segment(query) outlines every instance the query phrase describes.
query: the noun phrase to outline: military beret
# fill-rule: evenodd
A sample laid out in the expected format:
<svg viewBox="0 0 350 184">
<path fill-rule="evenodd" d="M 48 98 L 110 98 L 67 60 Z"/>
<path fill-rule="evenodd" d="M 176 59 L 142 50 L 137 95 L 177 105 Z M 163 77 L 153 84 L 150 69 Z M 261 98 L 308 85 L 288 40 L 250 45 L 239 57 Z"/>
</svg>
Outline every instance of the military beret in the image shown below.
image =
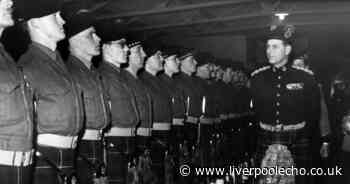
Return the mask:
<svg viewBox="0 0 350 184">
<path fill-rule="evenodd" d="M 131 48 L 138 46 L 141 46 L 142 45 L 140 41 L 129 41 L 127 45 L 130 49 Z"/>
<path fill-rule="evenodd" d="M 293 59 L 298 59 L 307 60 L 309 57 L 307 53 L 305 52 L 298 52 L 300 53 L 295 53 L 295 58 Z"/>
<path fill-rule="evenodd" d="M 213 62 L 214 58 L 210 53 L 206 52 L 199 52 L 195 54 L 195 57 L 198 63 L 197 65 L 200 66 L 210 64 L 212 60 Z"/>
<path fill-rule="evenodd" d="M 94 26 L 96 30 L 97 35 L 101 38 L 101 42 L 104 43 L 105 43 L 118 40 L 125 38 L 127 39 L 127 34 L 126 36 L 127 31 L 127 27 L 125 24 L 121 24 L 109 21 L 95 21 L 94 24 Z"/>
<path fill-rule="evenodd" d="M 161 52 L 159 48 L 154 46 L 146 45 L 144 45 L 143 48 L 147 56 L 150 57 L 154 55 L 158 52 Z"/>
<path fill-rule="evenodd" d="M 64 26 L 67 37 L 68 38 L 69 38 L 93 26 L 94 19 L 92 13 L 79 7 L 72 6 L 68 5 L 64 5 L 62 11 L 62 17 L 65 19 L 66 23 Z"/>
<path fill-rule="evenodd" d="M 164 59 L 166 59 L 173 56 L 177 57 L 177 53 L 173 51 L 174 52 L 170 51 L 166 51 L 164 52 L 163 50 L 162 55 Z"/>
<path fill-rule="evenodd" d="M 38 18 L 46 16 L 57 12 L 61 9 L 63 2 L 62 0 L 16 0 L 15 2 L 16 10 L 15 10 L 17 15 L 20 20 L 24 20 L 26 21 L 33 18 Z"/>
<path fill-rule="evenodd" d="M 183 60 L 187 58 L 193 56 L 191 57 L 195 56 L 193 54 L 189 52 L 190 53 L 187 53 L 179 57 L 179 60 Z"/>
<path fill-rule="evenodd" d="M 281 40 L 286 42 L 290 44 L 292 43 L 294 37 L 295 31 L 295 27 L 292 25 L 272 25 L 268 34 L 266 40 L 275 39 Z"/>
</svg>

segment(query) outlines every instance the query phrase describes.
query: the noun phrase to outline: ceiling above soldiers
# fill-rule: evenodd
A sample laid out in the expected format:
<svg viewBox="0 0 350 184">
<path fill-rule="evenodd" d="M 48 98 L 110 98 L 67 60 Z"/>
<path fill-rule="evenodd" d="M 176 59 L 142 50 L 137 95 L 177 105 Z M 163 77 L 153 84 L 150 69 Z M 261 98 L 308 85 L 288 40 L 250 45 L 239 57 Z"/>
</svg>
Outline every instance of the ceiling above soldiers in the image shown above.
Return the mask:
<svg viewBox="0 0 350 184">
<path fill-rule="evenodd" d="M 254 35 L 259 34 L 273 22 L 278 20 L 273 14 L 281 12 L 286 12 L 290 15 L 284 20 L 301 28 L 301 30 L 306 30 L 314 26 L 335 25 L 345 25 L 349 24 L 350 12 L 350 2 L 344 1 L 304 0 L 300 1 L 274 0 L 65 0 L 68 1 L 76 1 L 96 12 L 97 21 L 114 25 L 117 27 L 122 25 L 127 27 L 127 31 L 148 37 L 175 36 L 198 36 L 232 34 L 245 35 Z"/>
</svg>

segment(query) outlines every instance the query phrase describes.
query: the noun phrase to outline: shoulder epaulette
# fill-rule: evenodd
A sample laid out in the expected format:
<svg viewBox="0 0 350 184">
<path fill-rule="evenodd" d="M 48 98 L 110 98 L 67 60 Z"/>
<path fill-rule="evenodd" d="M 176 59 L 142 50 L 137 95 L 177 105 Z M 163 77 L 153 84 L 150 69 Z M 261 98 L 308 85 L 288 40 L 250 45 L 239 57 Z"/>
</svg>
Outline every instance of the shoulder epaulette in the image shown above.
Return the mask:
<svg viewBox="0 0 350 184">
<path fill-rule="evenodd" d="M 310 70 L 305 68 L 296 66 L 292 66 L 292 68 L 303 71 L 311 75 L 314 75 L 313 71 Z"/>
<path fill-rule="evenodd" d="M 254 71 L 251 73 L 251 77 L 255 76 L 257 74 L 270 68 L 272 67 L 270 66 L 266 66 L 259 68 Z"/>
</svg>

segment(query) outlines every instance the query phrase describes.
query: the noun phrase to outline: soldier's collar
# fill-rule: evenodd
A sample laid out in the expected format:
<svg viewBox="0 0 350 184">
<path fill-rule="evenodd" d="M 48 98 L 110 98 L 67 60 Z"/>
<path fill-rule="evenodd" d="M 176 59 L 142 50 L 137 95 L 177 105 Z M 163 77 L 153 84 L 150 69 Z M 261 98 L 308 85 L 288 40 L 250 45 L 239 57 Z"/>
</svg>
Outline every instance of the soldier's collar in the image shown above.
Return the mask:
<svg viewBox="0 0 350 184">
<path fill-rule="evenodd" d="M 283 66 L 278 68 L 273 66 L 272 69 L 273 72 L 281 71 L 284 72 L 288 70 L 287 66 L 285 65 Z"/>
</svg>

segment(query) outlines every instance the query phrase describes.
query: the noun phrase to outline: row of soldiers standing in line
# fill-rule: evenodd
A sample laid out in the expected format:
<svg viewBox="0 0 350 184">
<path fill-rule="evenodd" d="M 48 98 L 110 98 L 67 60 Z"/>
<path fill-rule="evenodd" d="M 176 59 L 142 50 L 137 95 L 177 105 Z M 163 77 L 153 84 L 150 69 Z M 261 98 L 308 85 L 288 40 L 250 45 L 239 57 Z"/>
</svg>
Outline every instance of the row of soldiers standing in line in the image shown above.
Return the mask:
<svg viewBox="0 0 350 184">
<path fill-rule="evenodd" d="M 213 158 L 209 153 L 220 149 L 210 149 L 214 139 L 223 135 L 217 132 L 226 131 L 226 140 L 233 140 L 231 130 L 239 132 L 242 125 L 233 123 L 232 119 L 245 118 L 249 109 L 249 100 L 245 83 L 247 79 L 243 72 L 233 72 L 231 68 L 224 69 L 202 61 L 199 65 L 191 53 L 180 56 L 170 51 L 161 52 L 159 49 L 143 48 L 140 42 L 127 43 L 126 40 L 115 35 L 100 46 L 101 38 L 97 35 L 89 12 L 79 11 L 79 7 L 71 6 L 62 6 L 59 0 L 45 0 L 29 1 L 19 0 L 15 2 L 24 26 L 32 41 L 27 50 L 16 64 L 1 46 L 1 73 L 0 150 L 0 174 L 3 183 L 55 183 L 75 183 L 77 178 L 78 183 L 107 183 L 127 183 L 139 181 L 139 183 L 170 183 L 174 182 L 171 164 L 187 163 L 197 165 L 210 165 L 209 161 L 220 157 Z M 0 24 L 1 30 L 13 25 L 12 10 L 14 3 L 10 0 L 1 0 L 0 5 Z M 70 55 L 65 63 L 56 48 L 58 41 L 68 38 Z M 233 155 L 233 142 L 227 141 L 230 149 L 221 149 L 226 156 L 222 164 Z M 92 57 L 102 54 L 102 60 L 97 68 L 92 63 Z M 193 183 L 192 179 L 177 178 L 181 181 Z"/>
</svg>

